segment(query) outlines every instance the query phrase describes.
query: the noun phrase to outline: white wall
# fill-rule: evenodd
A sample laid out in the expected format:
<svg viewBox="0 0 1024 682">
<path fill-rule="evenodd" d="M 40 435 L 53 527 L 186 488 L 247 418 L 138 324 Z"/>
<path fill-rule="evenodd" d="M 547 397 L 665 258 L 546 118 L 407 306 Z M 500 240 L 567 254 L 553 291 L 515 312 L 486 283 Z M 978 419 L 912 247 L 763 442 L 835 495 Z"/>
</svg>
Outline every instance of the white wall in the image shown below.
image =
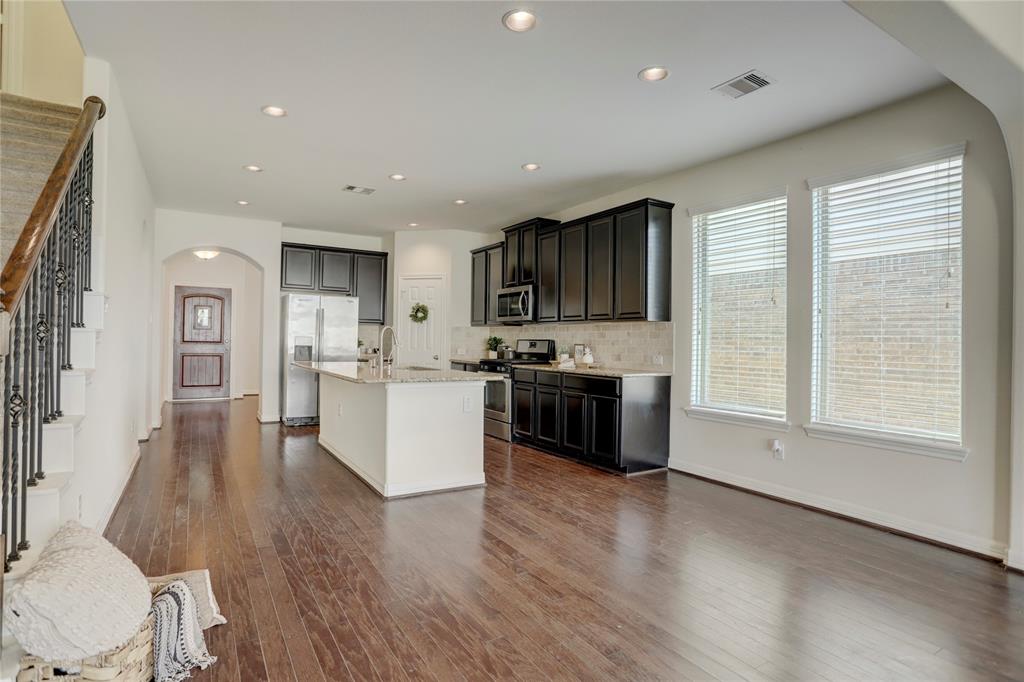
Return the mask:
<svg viewBox="0 0 1024 682">
<path fill-rule="evenodd" d="M 420 231 L 402 231 L 394 233 L 394 244 L 392 276 L 392 289 L 397 295 L 391 296 L 392 320 L 408 314 L 408 310 L 398 310 L 397 292 L 399 279 L 404 275 L 422 275 L 431 274 L 444 275 L 446 284 L 445 299 L 446 319 L 441 346 L 442 351 L 441 366 L 446 367 L 448 362 L 452 328 L 469 326 L 471 301 L 471 250 L 494 242 L 498 239 L 493 235 L 455 230 L 424 230 Z"/>
<path fill-rule="evenodd" d="M 1003 136 L 988 110 L 953 85 L 814 131 L 669 176 L 553 215 L 565 220 L 648 196 L 675 202 L 673 238 L 673 318 L 676 326 L 670 466 L 864 519 L 995 556 L 1004 555 L 1008 537 L 1009 414 L 1012 213 L 1009 168 Z M 804 179 L 891 160 L 965 140 L 965 269 L 964 438 L 971 455 L 963 463 L 808 438 L 801 428 L 810 415 L 811 287 L 811 198 Z M 788 411 L 793 427 L 787 434 L 691 419 L 683 412 L 689 398 L 691 311 L 691 241 L 687 208 L 755 193 L 784 185 L 789 191 Z M 786 461 L 773 460 L 767 448 L 768 438 L 781 437 L 786 448 Z"/>
<path fill-rule="evenodd" d="M 75 475 L 62 499 L 65 514 L 74 517 L 81 495 L 82 523 L 102 528 L 111 514 L 139 454 L 138 439 L 147 437 L 151 416 L 145 399 L 150 366 L 154 363 L 146 331 L 153 324 L 153 312 L 149 306 L 154 225 L 152 195 L 116 81 L 107 63 L 89 57 L 85 63 L 84 89 L 103 98 L 107 105 L 107 116 L 98 123 L 94 138 L 94 220 L 96 263 L 103 264 L 102 270 L 94 269 L 93 289 L 104 293 L 108 299 L 104 330 L 98 337 L 95 375 L 87 385 L 87 414 L 76 440 Z"/>
<path fill-rule="evenodd" d="M 159 264 L 181 252 L 188 252 L 199 247 L 215 247 L 222 252 L 235 254 L 248 260 L 262 272 L 262 335 L 259 417 L 261 421 L 275 421 L 279 419 L 279 396 L 280 252 L 282 227 L 279 222 L 203 214 L 158 208 L 155 213 L 156 230 L 153 263 Z M 159 324 L 151 327 L 153 334 L 162 334 Z M 161 347 L 162 338 L 157 338 L 155 347 Z M 164 310 L 164 304 L 157 302 L 157 310 Z M 158 401 L 160 394 L 156 392 L 154 399 Z"/>
<path fill-rule="evenodd" d="M 303 244 L 340 248 L 373 251 L 385 251 L 383 238 L 379 236 L 361 235 L 337 232 L 332 232 L 295 227 L 286 225 L 282 227 L 281 233 L 282 241 Z"/>
<path fill-rule="evenodd" d="M 78 107 L 82 105 L 84 56 L 76 34 L 61 0 L 5 0 L 3 8 L 3 38 L 0 77 L 0 90 L 35 99 Z"/>
<path fill-rule="evenodd" d="M 229 253 L 223 253 L 214 259 L 206 261 L 198 259 L 192 252 L 182 252 L 166 260 L 163 265 L 161 357 L 162 367 L 162 395 L 164 400 L 171 400 L 173 391 L 174 294 L 176 286 L 192 286 L 225 288 L 231 290 L 230 353 L 229 387 L 232 398 L 240 398 L 244 394 L 258 394 L 260 385 L 260 354 L 262 346 L 262 313 L 263 287 L 261 270 L 247 260 Z"/>
</svg>

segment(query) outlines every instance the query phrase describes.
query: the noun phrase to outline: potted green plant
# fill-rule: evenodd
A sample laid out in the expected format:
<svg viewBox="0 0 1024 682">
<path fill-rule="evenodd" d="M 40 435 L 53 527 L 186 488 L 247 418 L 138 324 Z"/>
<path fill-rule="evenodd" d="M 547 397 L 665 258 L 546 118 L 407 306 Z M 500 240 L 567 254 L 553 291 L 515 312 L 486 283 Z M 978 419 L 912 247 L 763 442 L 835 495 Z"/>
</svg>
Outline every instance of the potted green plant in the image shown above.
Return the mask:
<svg viewBox="0 0 1024 682">
<path fill-rule="evenodd" d="M 497 359 L 498 355 L 497 350 L 504 342 L 503 338 L 496 336 L 492 336 L 487 339 L 486 343 L 488 350 L 488 357 L 491 359 Z"/>
</svg>

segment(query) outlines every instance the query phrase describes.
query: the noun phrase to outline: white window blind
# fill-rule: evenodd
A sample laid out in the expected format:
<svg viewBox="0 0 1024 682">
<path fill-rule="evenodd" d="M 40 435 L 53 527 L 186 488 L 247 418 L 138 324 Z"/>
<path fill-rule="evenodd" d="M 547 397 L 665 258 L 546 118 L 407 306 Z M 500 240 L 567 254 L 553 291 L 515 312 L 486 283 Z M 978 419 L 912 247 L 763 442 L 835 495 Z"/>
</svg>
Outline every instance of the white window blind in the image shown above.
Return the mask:
<svg viewBox="0 0 1024 682">
<path fill-rule="evenodd" d="M 781 418 L 786 415 L 786 242 L 787 218 L 786 195 L 737 206 L 693 215 L 694 262 L 693 359 L 692 404 L 699 407 Z"/>
<path fill-rule="evenodd" d="M 941 158 L 921 159 L 903 168 L 813 187 L 814 318 L 812 422 L 871 430 L 961 444 L 962 183 L 963 147 L 936 152 Z"/>
</svg>

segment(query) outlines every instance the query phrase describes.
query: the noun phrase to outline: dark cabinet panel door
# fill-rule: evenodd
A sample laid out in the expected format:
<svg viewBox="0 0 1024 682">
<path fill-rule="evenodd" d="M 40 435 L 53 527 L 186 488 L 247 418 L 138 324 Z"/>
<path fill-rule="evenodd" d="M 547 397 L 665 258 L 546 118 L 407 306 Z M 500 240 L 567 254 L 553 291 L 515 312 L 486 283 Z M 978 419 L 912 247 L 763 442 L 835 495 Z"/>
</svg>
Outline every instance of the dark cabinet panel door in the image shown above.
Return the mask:
<svg viewBox="0 0 1024 682">
<path fill-rule="evenodd" d="M 611 217 L 590 221 L 587 226 L 588 235 L 587 320 L 605 320 L 613 318 L 614 285 L 614 236 L 613 221 Z"/>
<path fill-rule="evenodd" d="M 481 326 L 487 324 L 487 302 L 488 298 L 487 275 L 487 253 L 482 251 L 472 254 L 471 271 L 471 326 Z"/>
<path fill-rule="evenodd" d="M 537 321 L 542 322 L 551 322 L 559 320 L 559 256 L 560 247 L 558 230 L 540 235 L 537 241 L 538 258 L 537 269 Z"/>
<path fill-rule="evenodd" d="M 311 249 L 286 246 L 282 248 L 282 271 L 281 288 L 312 290 L 316 288 L 316 276 L 317 250 Z"/>
<path fill-rule="evenodd" d="M 587 432 L 587 395 L 583 393 L 564 391 L 561 394 L 561 419 L 560 448 L 564 453 L 581 457 L 586 454 Z"/>
<path fill-rule="evenodd" d="M 520 230 L 519 249 L 520 247 L 519 260 L 519 270 L 518 283 L 521 285 L 532 284 L 536 281 L 536 257 L 537 233 L 535 227 L 527 227 Z"/>
<path fill-rule="evenodd" d="M 320 251 L 319 286 L 321 290 L 348 294 L 352 292 L 353 254 L 349 252 Z"/>
<path fill-rule="evenodd" d="M 354 257 L 355 279 L 354 293 L 359 299 L 359 322 L 383 324 L 384 320 L 386 291 L 386 262 L 384 257 L 376 255 L 361 254 L 357 253 Z"/>
<path fill-rule="evenodd" d="M 615 319 L 644 319 L 646 315 L 647 230 L 646 208 L 638 208 L 615 216 Z"/>
<path fill-rule="evenodd" d="M 533 421 L 534 413 L 535 387 L 530 385 L 513 384 L 513 431 L 516 436 L 530 440 L 534 439 L 534 425 Z"/>
<path fill-rule="evenodd" d="M 503 286 L 515 286 L 518 284 L 520 255 L 520 232 L 516 230 L 505 233 L 504 263 Z"/>
<path fill-rule="evenodd" d="M 587 256 L 586 249 L 586 224 L 579 224 L 564 228 L 561 232 L 561 249 L 560 296 L 561 320 L 574 321 L 587 319 L 586 300 L 587 278 L 586 265 Z"/>
<path fill-rule="evenodd" d="M 559 443 L 560 409 L 560 389 L 538 386 L 535 390 L 536 402 L 535 439 L 539 442 L 556 447 Z"/>
<path fill-rule="evenodd" d="M 486 316 L 488 325 L 496 325 L 501 324 L 497 317 L 498 312 L 497 297 L 498 291 L 503 285 L 503 249 L 499 247 L 487 250 L 487 309 Z"/>
<path fill-rule="evenodd" d="M 589 427 L 588 431 L 587 456 L 597 462 L 612 465 L 617 465 L 619 457 L 619 415 L 620 399 L 611 397 L 591 395 L 587 397 L 587 419 Z"/>
</svg>

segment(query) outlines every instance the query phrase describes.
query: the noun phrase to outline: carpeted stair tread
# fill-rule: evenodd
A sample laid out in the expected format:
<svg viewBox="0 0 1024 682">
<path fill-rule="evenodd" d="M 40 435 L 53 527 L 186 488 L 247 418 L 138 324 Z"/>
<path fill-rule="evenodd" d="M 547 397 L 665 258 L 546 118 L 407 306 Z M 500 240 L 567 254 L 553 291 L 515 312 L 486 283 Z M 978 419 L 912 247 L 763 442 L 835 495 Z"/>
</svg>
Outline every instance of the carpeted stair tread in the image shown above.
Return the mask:
<svg viewBox="0 0 1024 682">
<path fill-rule="evenodd" d="M 29 98 L 5 92 L 0 92 L 0 106 L 9 106 L 13 108 L 31 109 L 54 114 L 69 116 L 75 118 L 81 113 L 81 108 L 73 106 Z"/>
<path fill-rule="evenodd" d="M 9 136 L 39 143 L 62 146 L 66 143 L 70 129 L 41 126 L 30 124 L 15 120 L 5 119 L 0 120 L 0 139 Z"/>
</svg>

